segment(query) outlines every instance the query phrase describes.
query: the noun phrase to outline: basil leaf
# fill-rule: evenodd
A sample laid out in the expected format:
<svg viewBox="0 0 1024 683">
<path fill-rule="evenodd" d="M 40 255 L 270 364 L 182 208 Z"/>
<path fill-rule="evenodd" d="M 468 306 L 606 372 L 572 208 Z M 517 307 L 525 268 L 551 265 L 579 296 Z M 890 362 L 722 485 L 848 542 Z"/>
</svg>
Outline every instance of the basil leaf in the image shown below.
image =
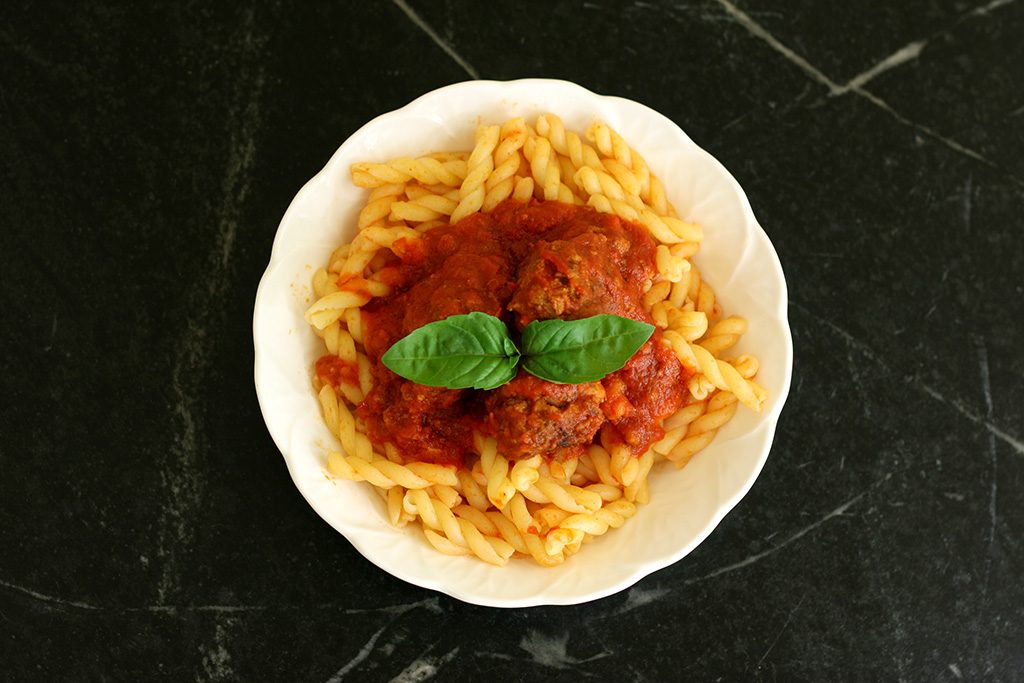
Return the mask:
<svg viewBox="0 0 1024 683">
<path fill-rule="evenodd" d="M 655 326 L 619 316 L 606 314 L 573 321 L 551 320 L 531 322 L 523 331 L 522 340 L 524 357 L 523 366 L 525 370 L 542 379 L 555 383 L 576 384 L 598 380 L 622 367 L 653 333 Z"/>
<path fill-rule="evenodd" d="M 516 375 L 516 368 L 520 355 L 503 322 L 494 316 L 479 312 L 452 316 L 416 329 L 393 345 L 381 358 L 384 365 L 397 374 L 418 384 L 453 389 L 473 388 L 478 389 L 493 389 L 511 380 Z"/>
</svg>

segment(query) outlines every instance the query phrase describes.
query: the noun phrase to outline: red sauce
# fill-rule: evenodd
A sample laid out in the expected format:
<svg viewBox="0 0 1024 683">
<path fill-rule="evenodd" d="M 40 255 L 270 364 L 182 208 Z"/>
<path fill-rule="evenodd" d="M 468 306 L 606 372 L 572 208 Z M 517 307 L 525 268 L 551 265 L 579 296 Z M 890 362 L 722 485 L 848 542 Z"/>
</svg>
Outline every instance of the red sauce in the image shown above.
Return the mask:
<svg viewBox="0 0 1024 683">
<path fill-rule="evenodd" d="M 655 276 L 655 244 L 643 227 L 591 209 L 554 202 L 521 203 L 506 201 L 489 214 L 473 214 L 455 225 L 432 229 L 417 243 L 405 243 L 398 249 L 400 260 L 386 265 L 392 295 L 371 301 L 363 310 L 365 348 L 373 365 L 374 387 L 358 410 L 374 443 L 391 442 L 406 459 L 459 465 L 473 449 L 473 430 L 498 437 L 500 452 L 513 459 L 539 452 L 552 459 L 578 456 L 603 427 L 607 437 L 626 444 L 637 455 L 664 434 L 657 422 L 683 405 L 688 374 L 656 333 L 623 368 L 600 381 L 581 385 L 557 385 L 521 372 L 511 383 L 490 392 L 425 387 L 398 377 L 378 360 L 391 345 L 416 328 L 451 315 L 480 311 L 502 318 L 515 331 L 536 319 L 577 319 L 608 312 L 650 323 L 641 301 L 643 284 Z"/>
<path fill-rule="evenodd" d="M 318 378 L 324 383 L 336 388 L 342 383 L 359 386 L 358 367 L 353 363 L 347 362 L 334 355 L 324 355 L 316 361 L 315 371 Z"/>
</svg>

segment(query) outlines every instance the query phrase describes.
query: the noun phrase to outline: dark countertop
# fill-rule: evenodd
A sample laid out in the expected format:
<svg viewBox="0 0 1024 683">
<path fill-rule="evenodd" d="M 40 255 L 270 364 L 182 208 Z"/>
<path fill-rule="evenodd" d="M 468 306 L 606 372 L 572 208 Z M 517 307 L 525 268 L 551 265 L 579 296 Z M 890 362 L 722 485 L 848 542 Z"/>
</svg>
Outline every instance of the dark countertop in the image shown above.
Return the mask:
<svg viewBox="0 0 1024 683">
<path fill-rule="evenodd" d="M 233 10 L 203 4 L 155 3 L 152 9 L 86 2 L 60 12 L 7 2 L 0 11 L 2 350 L 0 445 L 0 679 L 11 680 L 579 680 L 1019 680 L 1024 674 L 1024 238 L 1024 1 L 815 2 L 721 0 L 675 6 L 659 2 L 507 5 L 476 3 L 339 3 L 316 11 L 309 3 L 280 2 Z M 768 464 L 751 492 L 696 552 L 618 596 L 575 607 L 505 611 L 470 606 L 398 581 L 371 565 L 314 513 L 294 487 L 262 421 L 252 384 L 251 306 L 278 222 L 294 193 L 360 124 L 433 88 L 477 75 L 495 80 L 542 75 L 573 80 L 594 91 L 631 97 L 666 114 L 726 165 L 743 185 L 787 272 L 796 358 L 793 388 Z"/>
</svg>

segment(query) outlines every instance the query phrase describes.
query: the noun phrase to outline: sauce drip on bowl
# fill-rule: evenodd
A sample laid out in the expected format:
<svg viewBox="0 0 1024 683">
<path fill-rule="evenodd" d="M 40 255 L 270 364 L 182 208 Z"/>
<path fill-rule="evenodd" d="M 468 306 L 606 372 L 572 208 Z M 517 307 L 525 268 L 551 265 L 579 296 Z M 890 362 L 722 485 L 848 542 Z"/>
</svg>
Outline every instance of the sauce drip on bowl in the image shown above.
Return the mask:
<svg viewBox="0 0 1024 683">
<path fill-rule="evenodd" d="M 489 213 L 474 214 L 453 225 L 431 229 L 419 240 L 395 245 L 398 256 L 378 274 L 394 289 L 392 295 L 372 301 L 363 308 L 364 346 L 373 367 L 374 386 L 358 410 L 375 445 L 391 443 L 406 460 L 460 465 L 474 449 L 473 432 L 496 436 L 499 452 L 512 461 L 539 453 L 560 461 L 581 455 L 602 429 L 605 438 L 626 445 L 637 455 L 665 434 L 657 422 L 679 409 L 689 395 L 684 385 L 690 374 L 662 342 L 659 329 L 623 368 L 598 381 L 579 385 L 553 384 L 522 371 L 510 382 L 494 391 L 456 390 L 423 386 L 395 375 L 379 359 L 398 340 L 421 326 L 450 316 L 478 311 L 502 318 L 515 334 L 532 321 L 556 318 L 569 320 L 609 313 L 645 322 L 652 322 L 642 303 L 642 289 L 655 275 L 655 244 L 643 227 L 584 207 L 549 201 L 524 204 L 508 200 Z M 321 361 L 316 368 L 322 381 L 333 384 L 346 370 Z"/>
</svg>

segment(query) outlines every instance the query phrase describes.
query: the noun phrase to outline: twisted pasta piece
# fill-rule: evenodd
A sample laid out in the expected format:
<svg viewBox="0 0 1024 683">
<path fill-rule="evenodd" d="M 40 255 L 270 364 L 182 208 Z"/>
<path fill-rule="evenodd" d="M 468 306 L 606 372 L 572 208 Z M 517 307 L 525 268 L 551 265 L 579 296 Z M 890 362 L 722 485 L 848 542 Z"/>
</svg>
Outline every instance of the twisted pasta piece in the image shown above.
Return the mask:
<svg viewBox="0 0 1024 683">
<path fill-rule="evenodd" d="M 387 489 L 385 499 L 388 518 L 392 525 L 399 528 L 405 526 L 410 520 L 411 516 L 404 512 L 402 505 L 405 490 L 400 485 Z M 376 490 L 381 491 L 381 489 Z"/>
<path fill-rule="evenodd" d="M 602 483 L 590 483 L 583 487 L 586 490 L 598 494 L 605 503 L 617 500 L 623 496 L 623 489 L 618 486 L 614 486 Z"/>
<path fill-rule="evenodd" d="M 339 401 L 336 391 L 329 384 L 325 384 L 318 393 L 318 399 L 323 413 L 324 421 L 331 433 L 338 437 L 341 442 L 343 450 L 347 453 L 356 454 L 356 427 L 354 417 L 345 404 Z"/>
<path fill-rule="evenodd" d="M 463 498 L 455 488 L 450 486 L 439 484 L 434 484 L 426 490 L 431 497 L 441 501 L 447 508 L 454 508 L 462 503 Z"/>
<path fill-rule="evenodd" d="M 611 528 L 620 528 L 626 519 L 633 516 L 636 511 L 635 503 L 627 500 L 617 500 L 593 512 L 565 516 L 557 521 L 557 527 L 550 530 L 545 536 L 545 551 L 552 555 L 566 551 L 575 546 L 572 552 L 578 549 L 579 545 L 590 537 L 604 534 Z"/>
<path fill-rule="evenodd" d="M 650 173 L 649 178 L 648 194 L 645 199 L 651 207 L 658 215 L 676 217 L 676 212 L 674 208 L 667 199 L 663 183 L 655 176 Z"/>
<path fill-rule="evenodd" d="M 697 224 L 685 222 L 677 218 L 666 216 L 662 217 L 649 208 L 645 206 L 640 211 L 639 222 L 646 226 L 651 233 L 662 243 L 671 244 L 690 242 L 699 243 L 703 238 L 702 228 Z"/>
<path fill-rule="evenodd" d="M 741 335 L 747 331 L 747 323 L 744 318 L 737 316 L 730 316 L 719 321 L 708 331 L 706 336 L 701 341 L 701 345 L 715 356 L 719 356 L 721 352 L 735 345 L 738 341 Z"/>
<path fill-rule="evenodd" d="M 574 179 L 576 170 L 569 158 L 556 152 L 555 157 L 559 165 L 560 171 L 560 176 L 562 181 L 573 195 L 573 202 L 578 205 L 583 203 L 581 196 L 586 194 L 576 183 Z"/>
<path fill-rule="evenodd" d="M 450 216 L 460 203 L 443 195 L 424 194 L 416 198 L 404 202 L 400 201 L 391 203 L 389 218 L 393 220 L 402 220 L 412 222 L 425 222 L 435 220 L 445 216 Z"/>
<path fill-rule="evenodd" d="M 642 304 L 646 310 L 651 310 L 654 305 L 665 300 L 669 294 L 671 289 L 672 283 L 666 280 L 664 280 L 653 284 L 649 290 L 645 292 L 642 298 Z"/>
<path fill-rule="evenodd" d="M 359 388 L 364 397 L 369 393 L 373 386 L 372 368 L 368 357 L 362 353 L 358 353 L 356 358 L 359 386 Z"/>
<path fill-rule="evenodd" d="M 572 180 L 589 195 L 603 195 L 610 199 L 625 201 L 629 203 L 627 194 L 617 180 L 605 171 L 588 166 L 583 166 L 576 171 Z M 630 204 L 635 209 L 636 205 Z"/>
<path fill-rule="evenodd" d="M 487 536 L 496 536 L 500 535 L 500 531 L 494 522 L 485 512 L 466 504 L 457 504 L 450 507 L 451 511 L 458 517 L 471 522 L 483 534 Z"/>
<path fill-rule="evenodd" d="M 658 272 L 670 283 L 676 283 L 681 281 L 690 268 L 690 264 L 686 257 L 681 256 L 673 252 L 669 246 L 662 244 L 657 247 L 656 252 L 656 264 Z"/>
<path fill-rule="evenodd" d="M 517 492 L 508 503 L 505 508 L 500 511 L 503 515 L 513 523 L 520 532 L 526 534 L 531 532 L 536 533 L 534 526 L 533 516 L 529 509 L 526 499 L 522 492 Z"/>
<path fill-rule="evenodd" d="M 518 552 L 525 554 L 531 554 L 528 545 L 524 537 L 513 523 L 499 512 L 494 510 L 490 510 L 483 513 L 492 524 L 500 536 Z"/>
<path fill-rule="evenodd" d="M 412 242 L 420 239 L 420 233 L 403 225 L 386 226 L 382 225 L 373 225 L 361 230 L 351 244 L 348 255 L 343 265 L 339 270 L 339 280 L 351 277 L 361 277 L 377 256 L 381 249 L 388 249 L 401 258 L 405 254 L 407 245 Z"/>
<path fill-rule="evenodd" d="M 346 326 L 349 333 L 358 344 L 363 344 L 362 316 L 359 308 L 351 308 L 346 310 L 344 317 Z"/>
<path fill-rule="evenodd" d="M 727 361 L 717 359 L 706 349 L 699 344 L 690 343 L 680 334 L 669 329 L 661 337 L 670 345 L 683 366 L 696 374 L 691 379 L 689 385 L 694 398 L 705 398 L 694 393 L 694 381 L 698 375 L 703 375 L 706 381 L 697 379 L 697 385 L 706 389 L 708 383 L 723 391 L 729 391 L 735 394 L 739 401 L 756 412 L 760 411 L 762 405 L 767 396 L 767 392 L 757 384 L 743 376 Z"/>
<path fill-rule="evenodd" d="M 699 243 L 702 238 L 702 229 L 698 225 L 684 222 L 673 217 L 660 217 L 644 204 L 632 205 L 629 201 L 597 193 L 590 196 L 586 204 L 603 213 L 612 213 L 626 220 L 637 222 L 645 226 L 657 241 L 669 245 L 684 243 Z M 583 180 L 578 173 L 577 180 Z"/>
<path fill-rule="evenodd" d="M 648 449 L 644 454 L 634 460 L 637 464 L 637 471 L 631 482 L 623 489 L 623 495 L 627 501 L 632 502 L 636 500 L 639 492 L 646 483 L 648 475 L 654 463 L 654 452 Z"/>
<path fill-rule="evenodd" d="M 441 151 L 430 153 L 424 156 L 431 158 L 436 159 L 442 162 L 447 162 L 455 160 L 459 160 L 464 161 L 468 159 L 470 153 L 463 151 Z"/>
<path fill-rule="evenodd" d="M 633 163 L 633 151 L 623 138 L 611 128 L 602 122 L 596 122 L 590 125 L 586 132 L 587 139 L 594 143 L 600 153 L 606 157 L 612 158 L 618 161 L 635 172 L 637 170 Z"/>
<path fill-rule="evenodd" d="M 335 355 L 345 362 L 355 364 L 357 357 L 357 352 L 355 346 L 355 341 L 351 335 L 347 330 L 341 328 L 339 321 L 336 321 L 323 330 L 323 337 L 327 351 L 331 354 Z"/>
<path fill-rule="evenodd" d="M 628 447 L 622 444 L 613 444 L 604 443 L 605 448 L 609 453 L 611 457 L 610 465 L 612 473 L 623 486 L 628 486 L 634 482 L 639 473 L 640 469 L 637 460 L 633 456 Z M 602 431 L 602 442 L 604 433 Z"/>
<path fill-rule="evenodd" d="M 508 478 L 509 469 L 508 460 L 498 453 L 496 440 L 492 437 L 478 438 L 476 439 L 480 457 L 479 464 L 486 478 L 486 487 L 488 498 L 497 509 L 502 510 L 515 493 L 517 489 Z"/>
<path fill-rule="evenodd" d="M 439 534 L 423 524 L 421 527 L 425 537 L 432 547 L 443 554 L 454 556 L 461 556 L 472 555 L 472 552 L 464 546 L 459 545 Z"/>
<path fill-rule="evenodd" d="M 530 488 L 540 477 L 539 468 L 542 462 L 540 454 L 536 454 L 529 458 L 517 461 L 512 467 L 508 477 L 514 488 L 519 491 L 524 491 Z"/>
<path fill-rule="evenodd" d="M 693 267 L 691 263 L 690 268 L 683 274 L 683 278 L 678 282 L 674 284 L 668 300 L 674 308 L 682 310 L 687 307 L 687 299 L 689 284 L 690 271 Z M 690 308 L 693 308 L 691 304 Z"/>
<path fill-rule="evenodd" d="M 450 221 L 453 225 L 466 216 L 480 210 L 483 204 L 486 193 L 486 182 L 494 167 L 493 152 L 498 143 L 500 127 L 496 126 L 479 126 L 476 133 L 476 144 L 467 163 L 468 171 L 460 187 L 460 201 L 451 215 Z"/>
<path fill-rule="evenodd" d="M 486 180 L 485 187 L 486 192 L 482 206 L 484 212 L 491 211 L 498 204 L 512 195 L 515 188 L 516 175 L 522 163 L 522 159 L 519 151 L 526 142 L 527 134 L 525 121 L 521 118 L 509 120 L 502 125 L 500 131 L 500 141 L 494 152 L 494 169 Z"/>
<path fill-rule="evenodd" d="M 564 510 L 554 505 L 549 505 L 540 508 L 534 512 L 533 518 L 536 531 L 539 535 L 546 536 L 560 524 L 560 522 L 573 513 Z"/>
<path fill-rule="evenodd" d="M 703 400 L 709 397 L 717 388 L 714 384 L 707 376 L 700 374 L 696 374 L 687 381 L 687 387 L 692 397 L 697 400 Z"/>
<path fill-rule="evenodd" d="M 639 196 L 645 201 L 650 200 L 651 188 L 651 174 L 649 168 L 641 155 L 630 147 L 618 133 L 605 124 L 596 122 L 587 129 L 586 134 L 587 139 L 594 142 L 600 153 L 606 157 L 617 161 L 632 172 L 636 179 L 639 186 Z"/>
<path fill-rule="evenodd" d="M 688 341 L 695 341 L 704 335 L 707 329 L 707 318 L 705 313 L 701 312 L 680 310 L 673 305 L 670 300 L 666 299 L 653 305 L 650 312 L 654 323 L 662 329 L 670 329 L 680 334 Z"/>
<path fill-rule="evenodd" d="M 424 186 L 417 183 L 410 183 L 405 188 L 404 197 L 409 200 L 415 200 L 427 196 L 446 196 L 451 194 L 451 199 L 458 200 L 458 188 L 449 188 L 442 185 Z"/>
<path fill-rule="evenodd" d="M 693 303 L 694 309 L 706 313 L 709 319 L 716 319 L 721 313 L 714 292 L 703 280 L 697 267 L 691 267 L 686 280 L 687 286 L 687 300 Z"/>
<path fill-rule="evenodd" d="M 663 426 L 665 433 L 663 438 L 651 446 L 651 450 L 658 455 L 665 455 L 685 436 L 689 424 L 705 413 L 708 403 L 704 400 L 699 400 L 688 404 L 671 416 L 663 421 Z"/>
<path fill-rule="evenodd" d="M 404 183 L 391 183 L 376 188 L 372 193 L 365 207 L 360 211 L 357 222 L 359 230 L 381 222 L 390 216 L 392 203 L 406 191 Z"/>
<path fill-rule="evenodd" d="M 601 166 L 601 161 L 596 151 L 589 145 L 583 143 L 579 135 L 566 129 L 560 118 L 552 114 L 545 114 L 538 117 L 536 124 L 537 135 L 546 138 L 558 154 L 567 156 L 575 169 L 587 166 L 596 168 Z"/>
<path fill-rule="evenodd" d="M 459 470 L 457 474 L 459 482 L 458 489 L 464 497 L 469 505 L 482 511 L 486 510 L 490 508 L 490 502 L 487 496 L 486 490 L 478 483 L 469 471 L 463 470 Z"/>
<path fill-rule="evenodd" d="M 380 247 L 366 238 L 360 232 L 350 245 L 349 252 L 343 264 L 338 272 L 339 276 L 362 276 Z"/>
<path fill-rule="evenodd" d="M 673 305 L 667 301 L 658 301 L 649 310 L 651 321 L 655 326 L 664 330 L 669 327 L 669 311 Z"/>
<path fill-rule="evenodd" d="M 611 457 L 607 450 L 602 446 L 592 444 L 588 449 L 586 457 L 589 459 L 601 483 L 617 487 L 622 485 L 611 470 Z"/>
<path fill-rule="evenodd" d="M 541 565 L 547 567 L 556 566 L 564 561 L 566 556 L 565 552 L 561 552 L 553 554 L 549 554 L 546 549 L 544 539 L 534 534 L 526 534 L 524 539 L 531 556 Z"/>
<path fill-rule="evenodd" d="M 399 196 L 407 191 L 407 185 L 403 182 L 398 183 L 391 183 L 378 186 L 371 190 L 367 202 L 372 203 L 383 198 Z"/>
<path fill-rule="evenodd" d="M 534 502 L 544 504 L 553 504 L 569 512 L 583 512 L 596 509 L 601 506 L 602 501 L 600 495 L 571 484 L 563 484 L 549 477 L 541 477 L 535 484 L 525 491 L 518 494 Z"/>
<path fill-rule="evenodd" d="M 603 167 L 615 180 L 622 188 L 624 192 L 628 195 L 639 197 L 641 188 L 638 180 L 632 170 L 617 160 L 612 158 L 606 158 L 600 161 Z M 665 211 L 660 211 L 652 203 L 651 208 L 660 215 L 664 215 Z"/>
<path fill-rule="evenodd" d="M 338 291 L 324 296 L 314 303 L 305 313 L 305 318 L 308 323 L 321 330 L 342 317 L 347 309 L 360 307 L 376 296 L 387 296 L 391 290 L 389 286 L 381 282 L 373 280 L 362 280 L 357 283 L 358 289 Z"/>
<path fill-rule="evenodd" d="M 616 215 L 626 220 L 639 222 L 640 216 L 636 209 L 623 200 L 614 199 L 601 194 L 591 194 L 587 201 L 587 205 L 602 213 L 608 213 Z"/>
<path fill-rule="evenodd" d="M 463 554 L 468 551 L 485 561 L 500 566 L 505 565 L 514 551 L 514 547 L 500 538 L 486 536 L 469 520 L 456 517 L 452 510 L 423 490 L 411 490 L 406 492 L 403 501 L 405 511 L 419 516 L 423 524 L 424 532 L 431 544 L 440 551 L 452 554 Z"/>
<path fill-rule="evenodd" d="M 402 256 L 402 246 L 403 240 L 416 241 L 420 239 L 420 234 L 411 228 L 400 226 L 387 227 L 377 225 L 363 229 L 359 234 L 364 244 L 360 247 L 368 250 L 372 248 L 375 251 L 381 248 L 389 249 L 398 255 Z M 442 200 L 445 198 L 437 198 Z"/>
<path fill-rule="evenodd" d="M 569 483 L 575 471 L 578 464 L 578 459 L 573 458 L 565 461 L 554 460 L 544 465 L 549 475 L 562 483 Z"/>
<path fill-rule="evenodd" d="M 711 353 L 698 344 L 691 344 L 690 346 L 697 360 L 702 373 L 720 390 L 732 392 L 739 401 L 756 412 L 760 412 L 763 403 L 767 396 L 767 392 L 757 384 L 750 380 L 746 379 L 728 362 L 716 359 Z"/>
<path fill-rule="evenodd" d="M 666 330 L 662 336 L 662 342 L 671 348 L 683 367 L 692 374 L 698 374 L 700 371 L 700 367 L 695 355 L 692 350 L 689 342 L 682 334 L 674 330 Z"/>
<path fill-rule="evenodd" d="M 585 532 L 577 529 L 561 528 L 556 528 L 549 532 L 544 537 L 544 551 L 550 555 L 554 555 L 562 553 L 566 551 L 571 547 L 581 544 L 585 536 Z"/>
<path fill-rule="evenodd" d="M 577 464 L 576 469 L 569 482 L 585 488 L 593 481 L 595 485 L 600 483 L 599 477 L 588 454 L 583 454 L 577 458 Z"/>
<path fill-rule="evenodd" d="M 530 163 L 530 169 L 534 184 L 535 192 L 539 193 L 539 198 L 549 200 L 559 200 L 560 180 L 561 176 L 560 167 L 552 152 L 551 143 L 545 138 L 529 138 L 523 148 L 524 154 Z"/>
<path fill-rule="evenodd" d="M 336 275 L 322 268 L 318 268 L 314 273 L 312 280 L 314 294 L 319 298 L 338 291 Z"/>
<path fill-rule="evenodd" d="M 664 454 L 665 458 L 675 463 L 677 467 L 683 467 L 698 452 L 711 443 L 720 428 L 732 418 L 736 411 L 737 399 L 733 393 L 723 391 L 715 394 L 707 403 L 707 412 L 692 422 L 689 426 L 685 437 L 676 444 L 671 450 Z"/>
<path fill-rule="evenodd" d="M 384 163 L 356 163 L 351 166 L 351 174 L 354 185 L 365 188 L 375 188 L 388 184 L 405 183 L 413 179 L 425 185 L 441 184 L 454 187 L 458 187 L 466 176 L 467 163 L 458 159 L 443 161 L 428 156 L 415 159 L 404 157 Z"/>
<path fill-rule="evenodd" d="M 416 462 L 405 465 L 396 463 L 384 458 L 379 458 L 369 461 L 354 455 L 348 455 L 335 451 L 328 453 L 328 471 L 335 477 L 355 481 L 368 481 L 375 486 L 386 489 L 398 486 L 408 489 L 425 489 L 432 486 L 451 486 L 458 483 L 458 479 L 453 469 L 427 463 Z"/>
<path fill-rule="evenodd" d="M 565 518 L 558 524 L 561 528 L 580 531 L 593 536 L 601 535 L 607 532 L 609 528 L 618 528 L 622 526 L 625 520 L 635 515 L 636 507 L 633 502 L 626 500 L 616 500 L 590 513 L 572 515 Z"/>
<path fill-rule="evenodd" d="M 518 202 L 524 203 L 528 202 L 533 195 L 534 191 L 534 186 L 533 179 L 529 177 L 517 179 L 513 193 L 513 199 Z"/>
<path fill-rule="evenodd" d="M 750 379 L 754 377 L 759 369 L 759 362 L 757 358 L 749 355 L 743 355 L 729 361 L 736 369 L 744 379 Z"/>
<path fill-rule="evenodd" d="M 695 341 L 705 334 L 708 327 L 708 319 L 706 313 L 699 311 L 680 311 L 676 309 L 667 313 L 668 323 L 668 329 L 675 331 L 682 335 L 685 340 L 689 342 Z"/>
<path fill-rule="evenodd" d="M 328 264 L 327 271 L 334 274 L 340 275 L 344 263 L 348 256 L 350 248 L 350 244 L 345 244 L 335 250 L 328 259 Z"/>
</svg>

